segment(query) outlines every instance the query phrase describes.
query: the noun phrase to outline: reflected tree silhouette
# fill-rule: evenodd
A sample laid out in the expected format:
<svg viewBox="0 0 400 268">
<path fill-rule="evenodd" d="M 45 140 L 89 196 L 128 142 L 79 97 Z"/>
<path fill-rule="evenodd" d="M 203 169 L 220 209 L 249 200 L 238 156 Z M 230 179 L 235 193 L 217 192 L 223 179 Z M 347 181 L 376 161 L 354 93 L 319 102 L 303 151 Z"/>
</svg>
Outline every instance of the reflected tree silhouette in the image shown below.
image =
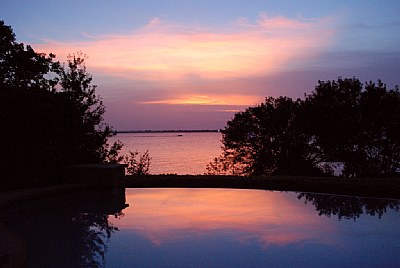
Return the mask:
<svg viewBox="0 0 400 268">
<path fill-rule="evenodd" d="M 4 256 L 8 256 L 7 262 L 11 264 L 22 255 L 27 255 L 27 266 L 40 267 L 103 267 L 107 264 L 105 258 L 109 241 L 113 233 L 117 232 L 118 228 L 109 221 L 109 217 L 124 217 L 122 210 L 126 207 L 125 200 L 125 189 L 110 191 L 86 191 L 78 193 L 71 193 L 59 198 L 40 200 L 27 204 L 2 210 L 0 214 L 0 222 L 3 227 L 3 232 L 16 235 L 23 242 L 26 252 L 13 253 L 11 249 L 7 250 L 7 245 L 2 245 L 0 238 L 0 248 L 5 248 Z"/>
<path fill-rule="evenodd" d="M 105 266 L 105 255 L 107 251 L 107 245 L 112 233 L 119 230 L 108 221 L 108 215 L 90 214 L 82 213 L 73 218 L 72 220 L 77 236 L 76 247 L 81 249 L 76 252 L 80 252 L 79 260 L 76 260 L 80 267 L 100 267 Z"/>
<path fill-rule="evenodd" d="M 300 200 L 304 200 L 304 204 L 310 203 L 314 206 L 319 215 L 324 215 L 329 217 L 333 216 L 337 216 L 338 220 L 347 219 L 357 220 L 362 214 L 376 216 L 380 218 L 390 209 L 397 211 L 400 209 L 400 200 L 390 199 L 379 199 L 359 197 L 332 195 L 313 193 L 299 193 L 297 197 Z"/>
</svg>

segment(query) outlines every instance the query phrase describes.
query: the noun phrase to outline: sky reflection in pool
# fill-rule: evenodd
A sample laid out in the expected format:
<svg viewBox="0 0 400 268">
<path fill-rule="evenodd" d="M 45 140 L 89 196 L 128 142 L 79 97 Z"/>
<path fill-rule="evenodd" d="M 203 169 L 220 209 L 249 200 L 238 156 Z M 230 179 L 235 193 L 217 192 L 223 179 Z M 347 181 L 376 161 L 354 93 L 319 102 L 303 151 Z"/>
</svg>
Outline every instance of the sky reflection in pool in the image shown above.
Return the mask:
<svg viewBox="0 0 400 268">
<path fill-rule="evenodd" d="M 351 267 L 355 265 L 373 267 L 378 266 L 393 267 L 400 263 L 400 247 L 398 243 L 400 236 L 398 225 L 400 218 L 399 213 L 391 209 L 380 219 L 375 216 L 364 215 L 356 220 L 340 220 L 336 217 L 319 216 L 313 205 L 298 199 L 298 194 L 249 190 L 209 189 L 127 189 L 126 194 L 127 203 L 131 206 L 123 211 L 125 217 L 109 220 L 120 229 L 111 238 L 106 259 L 108 267 L 134 266 L 141 267 L 237 267 L 294 266 L 298 267 L 313 266 Z"/>
</svg>

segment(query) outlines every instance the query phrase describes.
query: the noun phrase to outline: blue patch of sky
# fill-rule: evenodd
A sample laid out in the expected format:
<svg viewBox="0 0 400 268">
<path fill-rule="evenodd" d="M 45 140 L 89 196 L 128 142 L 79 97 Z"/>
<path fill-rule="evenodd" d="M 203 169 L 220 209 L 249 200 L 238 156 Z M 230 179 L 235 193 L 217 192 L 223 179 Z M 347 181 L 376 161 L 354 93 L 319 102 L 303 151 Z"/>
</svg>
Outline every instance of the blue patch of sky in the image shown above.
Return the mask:
<svg viewBox="0 0 400 268">
<path fill-rule="evenodd" d="M 31 1 L 27 0 L 17 1 L 5 0 L 0 2 L 0 14 L 7 24 L 12 25 L 19 39 L 31 42 L 39 42 L 44 38 L 67 41 L 85 38 L 84 34 L 95 35 L 100 34 L 129 33 L 146 24 L 153 18 L 185 24 L 205 26 L 225 27 L 239 18 L 246 18 L 253 23 L 262 12 L 271 16 L 283 16 L 291 18 L 316 18 L 342 14 L 345 21 L 344 26 L 344 42 L 351 47 L 355 40 L 363 40 L 368 37 L 374 45 L 384 44 L 400 38 L 393 36 L 393 28 L 398 27 L 400 23 L 398 16 L 400 9 L 400 1 L 317 1 L 313 0 L 297 1 L 244 1 L 232 0 L 228 1 L 198 0 L 187 1 L 159 0 L 136 1 L 120 0 L 104 0 L 98 1 L 92 0 L 80 1 L 76 0 L 62 1 L 41 0 Z M 356 42 L 358 46 L 368 44 Z"/>
</svg>

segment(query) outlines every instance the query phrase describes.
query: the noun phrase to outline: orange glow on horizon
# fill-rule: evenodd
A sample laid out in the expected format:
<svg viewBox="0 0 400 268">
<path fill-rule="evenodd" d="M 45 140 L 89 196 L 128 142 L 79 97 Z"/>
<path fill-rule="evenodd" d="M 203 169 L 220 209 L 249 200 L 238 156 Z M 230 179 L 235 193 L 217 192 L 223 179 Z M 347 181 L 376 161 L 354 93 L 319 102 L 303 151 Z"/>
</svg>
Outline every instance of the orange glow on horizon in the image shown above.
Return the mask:
<svg viewBox="0 0 400 268">
<path fill-rule="evenodd" d="M 238 233 L 238 241 L 244 243 L 250 239 L 255 239 L 265 246 L 272 244 L 280 245 L 297 242 L 307 239 L 317 239 L 316 229 L 322 232 L 331 232 L 332 228 L 326 219 L 316 216 L 314 211 L 295 198 L 291 200 L 279 193 L 253 190 L 189 189 L 135 189 L 127 191 L 127 201 L 130 205 L 129 212 L 123 218 L 113 223 L 119 227 L 133 230 L 146 237 L 156 245 L 172 240 L 184 238 L 186 231 L 190 231 L 191 234 L 199 235 L 216 230 L 233 230 Z M 323 242 L 334 243 L 334 241 L 321 241 Z"/>
<path fill-rule="evenodd" d="M 201 95 L 190 95 L 186 96 L 182 96 L 181 98 L 151 101 L 141 102 L 143 104 L 160 104 L 181 105 L 233 105 L 244 106 L 255 105 L 259 101 L 256 96 L 236 95 L 213 96 Z"/>
</svg>

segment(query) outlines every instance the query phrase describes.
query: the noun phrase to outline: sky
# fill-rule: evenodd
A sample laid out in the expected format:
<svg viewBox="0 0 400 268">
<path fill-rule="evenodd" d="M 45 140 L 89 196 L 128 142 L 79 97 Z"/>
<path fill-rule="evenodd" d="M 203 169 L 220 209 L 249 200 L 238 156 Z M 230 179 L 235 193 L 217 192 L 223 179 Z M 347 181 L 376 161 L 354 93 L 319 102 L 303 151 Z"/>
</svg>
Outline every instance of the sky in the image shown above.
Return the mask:
<svg viewBox="0 0 400 268">
<path fill-rule="evenodd" d="M 400 1 L 347 1 L 310 1 L 285 1 L 189 0 L 185 1 L 159 0 L 130 1 L 126 0 L 70 0 L 66 1 L 36 0 L 0 0 L 0 19 L 13 28 L 18 42 L 29 44 L 38 52 L 56 54 L 58 61 L 65 62 L 70 54 L 81 52 L 87 55 L 86 66 L 106 107 L 105 121 L 118 130 L 222 129 L 237 111 L 262 103 L 267 96 L 301 98 L 312 92 L 319 80 L 334 80 L 340 77 L 358 77 L 362 82 L 382 80 L 391 89 L 400 82 Z"/>
</svg>

